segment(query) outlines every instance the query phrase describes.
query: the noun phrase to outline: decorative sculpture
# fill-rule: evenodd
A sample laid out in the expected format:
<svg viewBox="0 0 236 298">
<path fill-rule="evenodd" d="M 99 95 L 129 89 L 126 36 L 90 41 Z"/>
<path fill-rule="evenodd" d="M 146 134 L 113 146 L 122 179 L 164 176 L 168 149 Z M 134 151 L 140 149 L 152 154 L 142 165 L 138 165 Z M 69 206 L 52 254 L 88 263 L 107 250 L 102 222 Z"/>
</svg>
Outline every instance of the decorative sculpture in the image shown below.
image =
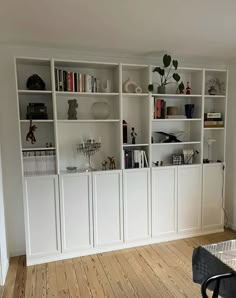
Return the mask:
<svg viewBox="0 0 236 298">
<path fill-rule="evenodd" d="M 77 120 L 77 112 L 78 104 L 76 99 L 70 99 L 72 100 L 68 100 L 69 107 L 68 112 L 68 120 Z"/>
<path fill-rule="evenodd" d="M 107 170 L 107 162 L 108 164 L 107 160 L 104 160 L 104 162 L 102 162 L 102 170 Z"/>
<path fill-rule="evenodd" d="M 190 95 L 191 93 L 191 89 L 189 83 L 190 82 L 187 82 L 186 91 L 186 95 Z"/>
<path fill-rule="evenodd" d="M 34 74 L 28 78 L 26 83 L 26 87 L 30 90 L 44 90 L 46 89 L 46 85 L 44 81 L 36 74 Z"/>
<path fill-rule="evenodd" d="M 27 141 L 31 140 L 31 144 L 33 144 L 37 141 L 36 140 L 34 132 L 36 131 L 37 127 L 36 125 L 32 125 L 32 120 L 30 120 L 29 132 L 27 133 L 26 137 L 26 141 Z"/>
<path fill-rule="evenodd" d="M 109 163 L 109 169 L 111 170 L 116 169 L 116 165 L 115 162 L 114 157 L 108 157 Z"/>
<path fill-rule="evenodd" d="M 137 134 L 134 129 L 134 127 L 132 127 L 131 132 L 132 144 L 136 144 L 136 140 Z"/>
<path fill-rule="evenodd" d="M 142 89 L 136 82 L 129 78 L 128 77 L 128 81 L 127 79 L 123 84 L 123 91 L 126 93 L 138 93 L 138 94 L 142 93 Z"/>
</svg>

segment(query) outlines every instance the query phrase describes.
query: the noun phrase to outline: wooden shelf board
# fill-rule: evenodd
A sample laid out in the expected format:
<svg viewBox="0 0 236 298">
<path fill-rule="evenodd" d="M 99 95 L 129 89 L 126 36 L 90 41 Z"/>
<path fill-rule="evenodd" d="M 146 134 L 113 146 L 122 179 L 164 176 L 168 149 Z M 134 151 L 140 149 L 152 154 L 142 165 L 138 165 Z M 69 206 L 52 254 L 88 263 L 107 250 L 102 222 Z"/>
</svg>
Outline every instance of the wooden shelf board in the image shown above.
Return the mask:
<svg viewBox="0 0 236 298">
<path fill-rule="evenodd" d="M 175 142 L 171 143 L 152 143 L 153 146 L 171 146 L 186 145 L 197 144 L 201 144 L 201 142 L 199 141 L 190 141 L 188 142 L 179 142 L 173 143 Z"/>
<path fill-rule="evenodd" d="M 218 99 L 222 98 L 223 99 L 227 97 L 224 95 L 205 95 L 205 97 L 204 95 L 205 99 Z"/>
<path fill-rule="evenodd" d="M 120 94 L 115 92 L 114 93 L 110 93 L 94 92 L 77 92 L 61 91 L 56 91 L 56 95 L 59 96 L 88 96 L 117 96 Z"/>
<path fill-rule="evenodd" d="M 204 130 L 223 130 L 226 128 L 224 127 L 204 127 Z"/>
</svg>

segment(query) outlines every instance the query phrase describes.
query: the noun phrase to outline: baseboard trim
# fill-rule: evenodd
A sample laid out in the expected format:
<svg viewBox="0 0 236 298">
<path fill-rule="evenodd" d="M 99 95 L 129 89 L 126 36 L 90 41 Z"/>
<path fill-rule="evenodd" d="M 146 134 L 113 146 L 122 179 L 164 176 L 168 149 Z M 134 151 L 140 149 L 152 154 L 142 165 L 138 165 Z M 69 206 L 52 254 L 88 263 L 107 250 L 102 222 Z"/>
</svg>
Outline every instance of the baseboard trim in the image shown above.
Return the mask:
<svg viewBox="0 0 236 298">
<path fill-rule="evenodd" d="M 27 257 L 27 266 L 41 264 L 50 262 L 57 261 L 84 256 L 115 251 L 120 250 L 143 246 L 147 245 L 183 239 L 192 237 L 208 235 L 208 234 L 219 233 L 224 231 L 223 227 L 219 228 L 221 229 L 216 229 L 192 231 L 178 233 L 170 235 L 163 236 L 150 238 L 147 239 L 112 245 L 101 246 L 78 251 L 69 252 L 65 252 L 51 256 L 37 257 Z"/>
<path fill-rule="evenodd" d="M 236 224 L 228 223 L 228 227 L 233 230 L 236 231 Z"/>
<path fill-rule="evenodd" d="M 4 260 L 6 261 L 2 263 L 2 275 L 0 279 L 0 286 L 4 286 L 5 282 L 9 267 L 9 260 L 7 259 L 8 260 Z"/>
<path fill-rule="evenodd" d="M 21 256 L 26 254 L 26 251 L 24 250 L 20 250 L 22 251 L 14 251 L 10 253 L 10 257 L 14 257 Z"/>
</svg>

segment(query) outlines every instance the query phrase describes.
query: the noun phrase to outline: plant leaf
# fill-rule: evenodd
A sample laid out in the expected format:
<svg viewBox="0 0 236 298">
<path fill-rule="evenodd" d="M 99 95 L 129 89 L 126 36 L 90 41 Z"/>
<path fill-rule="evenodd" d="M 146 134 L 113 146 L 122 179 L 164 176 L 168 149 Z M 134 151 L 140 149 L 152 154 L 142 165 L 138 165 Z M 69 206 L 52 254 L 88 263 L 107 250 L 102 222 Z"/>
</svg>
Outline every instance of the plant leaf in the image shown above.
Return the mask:
<svg viewBox="0 0 236 298">
<path fill-rule="evenodd" d="M 153 84 L 149 84 L 148 87 L 148 91 L 151 92 L 152 92 L 154 88 Z"/>
<path fill-rule="evenodd" d="M 176 71 L 178 67 L 178 61 L 177 60 L 173 60 L 172 63 L 175 69 Z"/>
<path fill-rule="evenodd" d="M 165 68 L 168 67 L 171 63 L 171 56 L 167 54 L 166 53 L 163 57 L 163 64 Z"/>
<path fill-rule="evenodd" d="M 175 73 L 173 75 L 173 79 L 177 82 L 181 81 L 180 80 L 180 78 L 179 74 Z"/>
</svg>

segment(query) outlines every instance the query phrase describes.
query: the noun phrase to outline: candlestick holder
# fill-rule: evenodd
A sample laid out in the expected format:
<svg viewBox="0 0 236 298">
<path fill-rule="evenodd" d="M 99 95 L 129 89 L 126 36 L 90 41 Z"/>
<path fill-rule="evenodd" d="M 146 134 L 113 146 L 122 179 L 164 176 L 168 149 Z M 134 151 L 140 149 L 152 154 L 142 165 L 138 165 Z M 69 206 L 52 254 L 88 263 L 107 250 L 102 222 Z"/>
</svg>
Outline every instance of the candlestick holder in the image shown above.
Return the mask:
<svg viewBox="0 0 236 298">
<path fill-rule="evenodd" d="M 78 152 L 82 152 L 88 159 L 88 163 L 89 165 L 87 169 L 86 167 L 86 171 L 93 171 L 97 169 L 92 168 L 91 163 L 91 156 L 92 156 L 97 152 L 99 151 L 101 147 L 101 143 L 100 141 L 96 141 L 91 139 L 89 139 L 84 142 L 80 143 L 77 148 L 77 149 Z"/>
</svg>

